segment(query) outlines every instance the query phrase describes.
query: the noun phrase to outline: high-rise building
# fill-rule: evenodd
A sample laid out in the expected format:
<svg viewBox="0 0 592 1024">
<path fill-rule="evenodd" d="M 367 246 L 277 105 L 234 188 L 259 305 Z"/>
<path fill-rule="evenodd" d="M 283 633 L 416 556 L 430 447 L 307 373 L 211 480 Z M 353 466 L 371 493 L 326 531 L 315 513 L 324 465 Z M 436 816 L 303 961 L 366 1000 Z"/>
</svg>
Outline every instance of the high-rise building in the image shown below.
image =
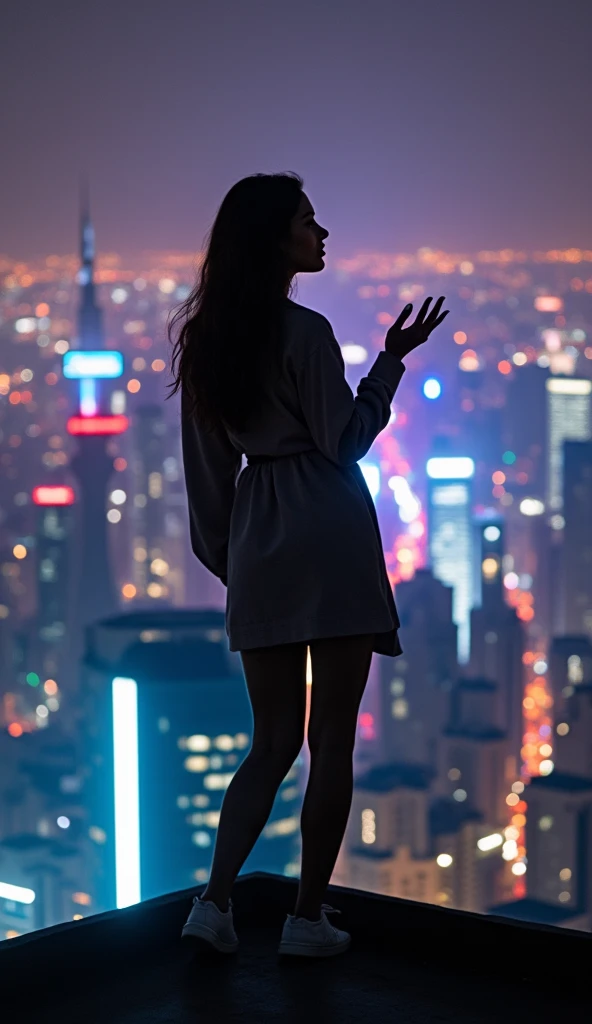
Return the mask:
<svg viewBox="0 0 592 1024">
<path fill-rule="evenodd" d="M 546 447 L 547 400 L 546 382 L 550 375 L 548 368 L 543 368 L 535 362 L 521 366 L 519 373 L 511 376 L 507 385 L 507 400 L 503 410 L 505 422 L 505 437 L 508 448 L 518 456 L 528 469 L 528 483 L 529 493 L 540 499 L 545 497 L 546 473 Z"/>
<path fill-rule="evenodd" d="M 71 463 L 80 487 L 79 506 L 81 539 L 76 593 L 77 635 L 84 626 L 117 610 L 118 604 L 111 567 L 107 537 L 106 501 L 108 484 L 113 471 L 113 458 L 109 453 L 109 439 L 127 430 L 128 420 L 123 414 L 111 415 L 112 381 L 123 373 L 123 358 L 120 352 L 106 348 L 102 312 L 97 302 L 94 279 L 95 239 L 86 194 L 83 198 L 81 218 L 81 267 L 77 276 L 81 291 L 77 333 L 63 361 L 63 376 L 77 383 L 77 414 L 69 418 L 67 425 L 68 433 L 77 438 L 78 450 Z"/>
<path fill-rule="evenodd" d="M 546 380 L 547 400 L 547 447 L 548 453 L 547 476 L 547 506 L 550 513 L 557 513 L 563 506 L 564 441 L 588 441 L 592 436 L 592 380 L 554 376 Z"/>
<path fill-rule="evenodd" d="M 563 535 L 563 597 L 564 601 L 563 632 L 572 635 L 586 635 L 592 639 L 592 442 L 567 441 L 564 445 L 563 512 L 565 523 Z"/>
<path fill-rule="evenodd" d="M 452 620 L 452 589 L 437 580 L 429 569 L 417 570 L 413 578 L 397 585 L 397 603 L 401 626 L 400 633 L 404 654 L 395 660 L 377 655 L 379 705 L 377 717 L 377 738 L 374 750 L 374 763 L 387 764 L 396 761 L 403 764 L 436 768 L 438 761 L 437 744 L 447 721 L 450 694 L 457 675 L 456 627 Z"/>
<path fill-rule="evenodd" d="M 502 858 L 503 832 L 487 830 L 480 813 L 466 803 L 445 797 L 439 797 L 430 805 L 429 824 L 433 849 L 440 874 L 437 902 L 443 905 L 472 912 L 483 912 L 494 902 L 505 898 L 506 892 L 504 884 L 504 862 Z"/>
<path fill-rule="evenodd" d="M 443 456 L 430 458 L 427 463 L 429 551 L 432 570 L 436 578 L 453 589 L 452 618 L 458 628 L 458 659 L 462 664 L 468 661 L 470 650 L 470 612 L 474 602 L 474 550 L 472 530 L 472 494 L 471 483 L 474 473 L 474 461 L 468 457 L 456 457 Z"/>
<path fill-rule="evenodd" d="M 549 653 L 549 673 L 552 690 L 555 722 L 561 721 L 563 712 L 567 701 L 572 695 L 577 687 L 583 684 L 592 684 L 592 643 L 587 636 L 563 636 L 553 638 Z"/>
<path fill-rule="evenodd" d="M 181 521 L 170 507 L 171 478 L 175 476 L 175 457 L 168 454 L 172 446 L 171 432 L 166 422 L 162 405 L 141 406 L 135 415 L 129 440 L 134 449 L 131 454 L 132 484 L 130 499 L 132 523 L 132 571 L 131 580 L 135 588 L 135 600 L 144 604 L 159 600 L 178 605 L 182 604 L 184 580 L 180 562 Z M 171 564 L 174 557 L 177 564 Z"/>
<path fill-rule="evenodd" d="M 239 655 L 228 651 L 223 611 L 156 610 L 129 613 L 95 624 L 88 631 L 83 673 L 89 753 L 91 826 L 89 834 L 94 850 L 98 905 L 104 909 L 121 906 L 208 880 L 223 794 L 251 745 L 252 716 Z M 298 758 L 282 783 L 267 825 L 242 870 L 258 869 L 287 874 L 298 872 L 300 795 Z"/>
<path fill-rule="evenodd" d="M 34 488 L 32 497 L 36 510 L 37 525 L 36 532 L 36 551 L 37 595 L 35 621 L 38 650 L 37 673 L 44 678 L 59 678 L 59 685 L 68 688 L 72 666 L 68 638 L 71 634 L 73 619 L 74 580 L 73 561 L 77 553 L 75 541 L 74 492 L 69 485 L 41 485 Z"/>
<path fill-rule="evenodd" d="M 592 926 L 592 685 L 578 684 L 566 699 L 555 728 L 554 768 L 548 774 L 535 777 L 525 789 L 523 797 L 528 805 L 526 831 L 527 869 L 527 898 L 493 908 L 495 912 L 517 918 L 590 930 Z"/>
<path fill-rule="evenodd" d="M 437 780 L 437 788 L 439 792 L 473 808 L 481 814 L 486 827 L 492 830 L 503 824 L 507 814 L 505 799 L 508 792 L 508 784 L 515 779 L 516 763 L 511 754 L 507 733 L 496 724 L 497 688 L 495 683 L 481 679 L 461 679 L 452 693 L 450 724 L 445 732 L 441 748 L 441 760 Z"/>
<path fill-rule="evenodd" d="M 424 768 L 399 764 L 376 766 L 363 774 L 355 783 L 351 811 L 342 845 L 332 878 L 332 883 L 429 902 L 435 902 L 439 872 L 430 848 L 428 825 L 428 801 L 431 773 Z"/>
<path fill-rule="evenodd" d="M 504 548 L 504 521 L 487 516 L 476 518 L 474 525 L 476 580 L 476 605 L 471 612 L 471 648 L 469 670 L 471 675 L 496 683 L 493 724 L 507 734 L 516 763 L 517 774 L 523 730 L 523 669 L 522 658 L 524 645 L 523 628 L 514 610 L 506 604 L 503 577 Z"/>
</svg>

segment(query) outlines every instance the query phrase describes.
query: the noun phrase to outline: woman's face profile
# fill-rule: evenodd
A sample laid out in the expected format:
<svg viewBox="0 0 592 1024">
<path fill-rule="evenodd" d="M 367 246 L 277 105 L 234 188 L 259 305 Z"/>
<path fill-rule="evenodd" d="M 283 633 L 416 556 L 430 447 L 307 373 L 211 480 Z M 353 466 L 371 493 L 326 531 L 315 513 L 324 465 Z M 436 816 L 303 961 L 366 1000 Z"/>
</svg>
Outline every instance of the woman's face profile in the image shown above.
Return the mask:
<svg viewBox="0 0 592 1024">
<path fill-rule="evenodd" d="M 284 248 L 288 259 L 291 273 L 295 274 L 301 272 L 317 272 L 324 269 L 323 246 L 323 240 L 328 236 L 329 232 L 315 221 L 315 212 L 307 196 L 303 192 L 297 214 L 292 218 L 290 236 Z"/>
</svg>

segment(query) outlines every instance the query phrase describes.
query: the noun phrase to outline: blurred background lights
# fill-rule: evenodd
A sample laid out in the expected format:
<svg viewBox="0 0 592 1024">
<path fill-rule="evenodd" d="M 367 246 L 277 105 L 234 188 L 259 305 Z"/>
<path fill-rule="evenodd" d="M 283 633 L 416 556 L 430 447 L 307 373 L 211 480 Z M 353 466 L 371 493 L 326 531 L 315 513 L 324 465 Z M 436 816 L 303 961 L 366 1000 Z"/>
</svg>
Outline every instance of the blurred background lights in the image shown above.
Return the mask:
<svg viewBox="0 0 592 1024">
<path fill-rule="evenodd" d="M 364 363 L 368 357 L 368 350 L 361 345 L 354 343 L 346 343 L 341 346 L 341 350 L 343 357 L 345 363 L 349 365 L 358 365 Z"/>
<path fill-rule="evenodd" d="M 423 393 L 425 397 L 431 400 L 437 399 L 442 394 L 442 387 L 439 381 L 435 378 L 429 378 L 424 382 L 423 389 Z"/>
<path fill-rule="evenodd" d="M 499 539 L 500 535 L 500 529 L 495 526 L 489 526 L 485 528 L 483 535 L 485 539 L 489 542 L 494 542 Z"/>
<path fill-rule="evenodd" d="M 545 505 L 541 500 L 533 498 L 526 498 L 521 501 L 519 508 L 522 514 L 526 516 L 534 516 L 543 514 L 545 510 Z"/>
<path fill-rule="evenodd" d="M 66 829 L 71 825 L 70 819 L 66 816 L 62 815 L 57 818 L 57 825 L 62 829 Z"/>
<path fill-rule="evenodd" d="M 370 463 L 359 463 L 359 465 L 369 490 L 374 499 L 380 492 L 380 470 L 378 465 Z"/>
<path fill-rule="evenodd" d="M 452 865 L 453 861 L 453 857 L 449 854 L 444 853 L 437 856 L 436 862 L 439 867 L 446 868 Z"/>
</svg>

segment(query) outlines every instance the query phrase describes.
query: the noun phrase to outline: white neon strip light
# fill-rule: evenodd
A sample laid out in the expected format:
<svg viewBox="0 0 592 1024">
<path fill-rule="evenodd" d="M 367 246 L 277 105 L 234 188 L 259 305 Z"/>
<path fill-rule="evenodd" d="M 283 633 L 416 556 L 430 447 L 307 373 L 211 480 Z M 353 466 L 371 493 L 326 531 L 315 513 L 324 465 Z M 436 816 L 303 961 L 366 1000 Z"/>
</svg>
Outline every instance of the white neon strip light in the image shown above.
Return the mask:
<svg viewBox="0 0 592 1024">
<path fill-rule="evenodd" d="M 428 459 L 426 469 L 428 476 L 433 479 L 445 479 L 454 480 L 471 478 L 473 476 L 475 467 L 473 459 L 468 457 L 434 457 Z"/>
<path fill-rule="evenodd" d="M 592 393 L 592 381 L 587 379 L 551 378 L 546 381 L 546 388 L 550 393 L 568 395 L 588 395 Z"/>
<path fill-rule="evenodd" d="M 359 463 L 361 469 L 372 498 L 374 498 L 380 493 L 380 469 L 378 465 L 370 463 Z"/>
<path fill-rule="evenodd" d="M 98 408 L 96 382 L 94 378 L 85 378 L 80 380 L 79 384 L 80 406 L 80 412 L 82 416 L 89 417 L 97 416 Z"/>
<path fill-rule="evenodd" d="M 114 767 L 115 841 L 116 907 L 121 908 L 140 902 L 141 898 L 140 883 L 139 789 L 138 743 L 137 686 L 136 680 L 116 676 L 112 683 Z"/>
<path fill-rule="evenodd" d="M 31 889 L 7 883 L 0 882 L 0 898 L 24 904 L 30 904 L 34 902 L 35 898 L 35 892 Z"/>
</svg>

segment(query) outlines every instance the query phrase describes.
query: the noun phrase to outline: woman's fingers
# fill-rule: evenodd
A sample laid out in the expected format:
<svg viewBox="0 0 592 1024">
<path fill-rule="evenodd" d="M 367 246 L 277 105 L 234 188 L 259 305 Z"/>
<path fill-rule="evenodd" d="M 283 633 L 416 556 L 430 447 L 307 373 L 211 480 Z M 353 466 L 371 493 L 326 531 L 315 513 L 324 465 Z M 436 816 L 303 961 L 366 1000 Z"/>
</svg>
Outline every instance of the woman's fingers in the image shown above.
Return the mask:
<svg viewBox="0 0 592 1024">
<path fill-rule="evenodd" d="M 438 326 L 445 318 L 448 314 L 450 310 L 446 310 L 435 322 L 433 326 L 434 327 Z"/>
<path fill-rule="evenodd" d="M 415 322 L 416 324 L 421 325 L 423 324 L 423 320 L 427 312 L 429 305 L 433 298 L 430 295 L 424 302 L 419 312 Z"/>
<path fill-rule="evenodd" d="M 430 313 L 428 317 L 428 323 L 432 323 L 437 317 L 440 311 L 440 309 L 445 297 L 441 296 L 437 301 L 434 307 Z"/>
<path fill-rule="evenodd" d="M 396 329 L 402 327 L 405 321 L 410 315 L 412 311 L 412 305 L 408 304 L 403 310 L 395 322 L 390 329 Z"/>
</svg>

